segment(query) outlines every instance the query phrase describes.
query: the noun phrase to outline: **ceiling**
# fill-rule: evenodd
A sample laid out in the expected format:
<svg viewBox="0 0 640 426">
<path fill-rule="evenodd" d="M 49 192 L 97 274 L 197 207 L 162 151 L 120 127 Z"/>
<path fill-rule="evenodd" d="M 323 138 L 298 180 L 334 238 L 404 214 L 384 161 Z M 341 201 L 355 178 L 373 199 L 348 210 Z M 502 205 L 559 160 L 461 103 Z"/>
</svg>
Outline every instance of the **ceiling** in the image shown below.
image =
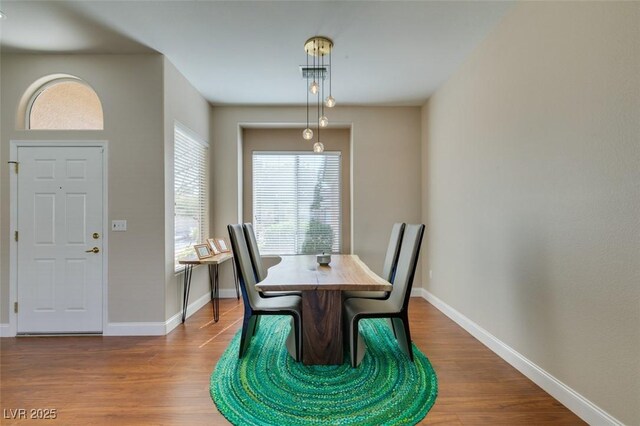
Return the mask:
<svg viewBox="0 0 640 426">
<path fill-rule="evenodd" d="M 274 105 L 296 105 L 305 103 L 305 84 L 298 67 L 306 62 L 303 44 L 311 35 L 323 35 L 333 39 L 335 46 L 332 59 L 333 75 L 333 94 L 339 105 L 421 105 L 447 79 L 499 21 L 513 4 L 508 2 L 405 1 L 259 1 L 97 1 L 0 1 L 0 8 L 7 16 L 0 24 L 1 48 L 3 53 L 124 53 L 161 52 L 212 104 Z"/>
</svg>

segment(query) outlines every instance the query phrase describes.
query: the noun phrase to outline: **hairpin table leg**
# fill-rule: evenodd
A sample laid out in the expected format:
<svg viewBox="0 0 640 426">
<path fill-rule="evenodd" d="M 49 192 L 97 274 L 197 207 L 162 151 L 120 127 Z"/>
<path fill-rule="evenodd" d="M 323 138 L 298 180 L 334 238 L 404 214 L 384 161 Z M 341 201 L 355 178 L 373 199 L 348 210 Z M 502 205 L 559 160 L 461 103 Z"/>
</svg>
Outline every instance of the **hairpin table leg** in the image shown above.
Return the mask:
<svg viewBox="0 0 640 426">
<path fill-rule="evenodd" d="M 219 320 L 219 281 L 218 264 L 209 264 L 209 271 L 210 285 L 212 305 L 214 323 Z"/>
<path fill-rule="evenodd" d="M 182 323 L 185 322 L 188 304 L 189 293 L 190 291 L 191 278 L 193 265 L 185 265 L 184 273 L 183 278 L 183 296 L 182 319 Z"/>
</svg>

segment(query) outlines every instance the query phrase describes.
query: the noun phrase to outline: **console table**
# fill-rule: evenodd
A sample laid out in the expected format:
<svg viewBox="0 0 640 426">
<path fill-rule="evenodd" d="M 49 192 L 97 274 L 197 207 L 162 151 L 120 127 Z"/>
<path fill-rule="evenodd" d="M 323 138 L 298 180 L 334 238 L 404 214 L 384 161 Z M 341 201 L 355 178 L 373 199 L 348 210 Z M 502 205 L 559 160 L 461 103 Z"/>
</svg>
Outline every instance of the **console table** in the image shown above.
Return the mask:
<svg viewBox="0 0 640 426">
<path fill-rule="evenodd" d="M 234 259 L 232 252 L 225 252 L 208 258 L 200 259 L 196 257 L 190 257 L 178 260 L 180 264 L 185 266 L 183 280 L 183 296 L 182 319 L 182 323 L 185 323 L 193 267 L 200 265 L 208 265 L 211 296 L 214 322 L 219 321 L 219 277 L 218 266 L 226 261 Z M 235 264 L 232 260 L 235 288 L 236 286 L 236 298 L 240 299 L 239 288 L 236 271 Z"/>
</svg>

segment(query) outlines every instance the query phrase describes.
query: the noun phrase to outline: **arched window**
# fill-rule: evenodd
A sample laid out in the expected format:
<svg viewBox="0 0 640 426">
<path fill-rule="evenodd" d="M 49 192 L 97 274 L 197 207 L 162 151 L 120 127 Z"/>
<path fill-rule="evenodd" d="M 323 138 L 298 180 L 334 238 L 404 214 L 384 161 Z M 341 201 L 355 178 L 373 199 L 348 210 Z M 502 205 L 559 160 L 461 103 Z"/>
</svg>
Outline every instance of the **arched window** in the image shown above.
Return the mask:
<svg viewBox="0 0 640 426">
<path fill-rule="evenodd" d="M 50 81 L 41 86 L 32 96 L 27 107 L 26 116 L 26 129 L 53 130 L 100 130 L 104 128 L 102 107 L 100 100 L 94 90 L 80 79 L 72 78 L 59 78 Z"/>
</svg>

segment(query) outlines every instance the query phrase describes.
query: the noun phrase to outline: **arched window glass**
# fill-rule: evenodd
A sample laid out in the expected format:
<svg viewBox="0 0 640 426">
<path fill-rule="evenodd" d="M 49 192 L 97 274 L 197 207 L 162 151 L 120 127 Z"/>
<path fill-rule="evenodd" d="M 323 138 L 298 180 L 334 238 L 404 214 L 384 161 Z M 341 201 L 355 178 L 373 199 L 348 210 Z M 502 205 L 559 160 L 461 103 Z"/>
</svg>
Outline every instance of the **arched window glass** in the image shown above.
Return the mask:
<svg viewBox="0 0 640 426">
<path fill-rule="evenodd" d="M 41 87 L 32 97 L 28 111 L 27 129 L 76 130 L 100 130 L 104 128 L 101 102 L 93 89 L 81 81 L 73 79 L 58 79 L 50 82 Z"/>
</svg>

